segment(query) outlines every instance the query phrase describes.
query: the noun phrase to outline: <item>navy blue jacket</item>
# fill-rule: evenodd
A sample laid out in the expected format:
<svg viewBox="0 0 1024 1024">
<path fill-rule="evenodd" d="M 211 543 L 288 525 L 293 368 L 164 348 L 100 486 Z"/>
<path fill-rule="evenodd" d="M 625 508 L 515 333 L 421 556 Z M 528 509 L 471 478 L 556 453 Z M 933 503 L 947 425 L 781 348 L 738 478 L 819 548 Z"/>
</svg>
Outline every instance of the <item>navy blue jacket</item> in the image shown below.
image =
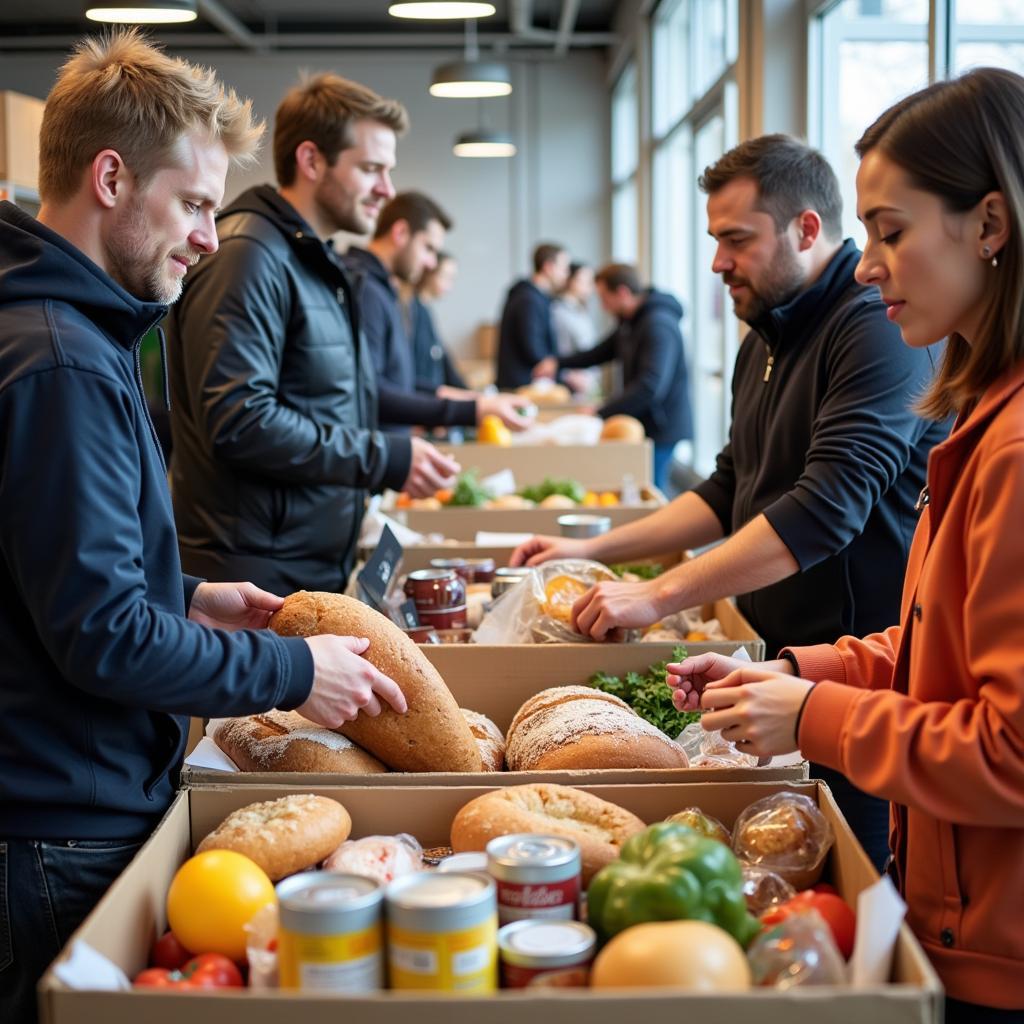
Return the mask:
<svg viewBox="0 0 1024 1024">
<path fill-rule="evenodd" d="M 672 295 L 649 288 L 633 317 L 622 320 L 606 339 L 593 348 L 559 359 L 559 369 L 592 367 L 616 360 L 621 365 L 623 386 L 597 412 L 603 418 L 623 414 L 632 416 L 643 424 L 647 435 L 657 446 L 668 446 L 693 437 L 693 428 L 688 376 L 680 324 L 683 313 L 682 306 Z"/>
<path fill-rule="evenodd" d="M 312 659 L 305 642 L 280 638 L 266 631 L 223 632 L 191 623 L 184 616 L 199 580 L 182 576 L 164 464 L 142 394 L 139 360 L 140 337 L 166 314 L 166 306 L 136 300 L 66 240 L 9 204 L 0 204 L 0 838 L 118 838 L 140 836 L 155 824 L 174 797 L 190 716 L 239 715 L 301 705 L 312 687 Z"/>
<path fill-rule="evenodd" d="M 409 302 L 407 310 L 414 357 L 415 385 L 418 390 L 433 394 L 438 387 L 445 386 L 466 389 L 467 385 L 437 334 L 431 310 L 419 297 L 414 295 Z"/>
<path fill-rule="evenodd" d="M 373 252 L 352 246 L 345 255 L 344 262 L 355 280 L 362 327 L 367 339 L 377 373 L 379 419 L 383 429 L 393 431 L 415 425 L 431 427 L 460 425 L 471 426 L 476 424 L 476 401 L 458 401 L 443 399 L 417 390 L 413 349 L 404 323 L 400 301 L 387 270 Z"/>
<path fill-rule="evenodd" d="M 741 345 L 733 375 L 731 434 L 711 477 L 695 489 L 716 513 L 728 535 L 762 512 L 798 561 L 800 573 L 738 599 L 739 607 L 765 641 L 769 658 L 783 646 L 831 643 L 843 635 L 865 636 L 897 623 L 905 567 L 917 519 L 914 506 L 924 482 L 929 450 L 947 435 L 951 424 L 924 421 L 910 410 L 934 374 L 935 353 L 903 344 L 898 328 L 888 320 L 877 288 L 858 285 L 853 274 L 861 254 L 848 239 L 815 283 L 786 304 L 772 310 L 756 323 Z"/>
<path fill-rule="evenodd" d="M 557 342 L 551 315 L 551 297 L 540 289 L 529 279 L 522 279 L 512 286 L 507 295 L 502 313 L 498 340 L 497 387 L 503 390 L 512 390 L 531 383 L 533 368 L 546 357 L 557 355 Z"/>
</svg>

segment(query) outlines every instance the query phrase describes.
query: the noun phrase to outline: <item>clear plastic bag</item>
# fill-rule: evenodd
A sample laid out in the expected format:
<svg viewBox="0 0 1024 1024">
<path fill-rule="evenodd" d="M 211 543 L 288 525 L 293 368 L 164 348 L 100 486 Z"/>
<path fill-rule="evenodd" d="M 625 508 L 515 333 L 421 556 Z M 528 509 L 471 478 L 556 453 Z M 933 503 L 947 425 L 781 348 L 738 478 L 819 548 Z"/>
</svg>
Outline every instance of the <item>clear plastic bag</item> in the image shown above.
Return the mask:
<svg viewBox="0 0 1024 1024">
<path fill-rule="evenodd" d="M 760 917 L 765 911 L 788 901 L 796 895 L 796 889 L 778 874 L 765 868 L 741 862 L 743 878 L 743 891 L 746 898 L 748 909 L 754 916 Z"/>
<path fill-rule="evenodd" d="M 721 732 L 704 730 L 699 720 L 689 724 L 678 736 L 676 742 L 682 746 L 686 753 L 691 767 L 717 768 L 756 767 L 759 762 L 758 758 L 742 752 L 734 745 L 723 738 Z"/>
<path fill-rule="evenodd" d="M 816 910 L 811 909 L 794 915 L 760 935 L 747 950 L 754 985 L 787 989 L 799 986 L 839 985 L 846 984 L 847 976 L 845 963 L 824 920 Z"/>
<path fill-rule="evenodd" d="M 688 807 L 667 817 L 666 821 L 685 825 L 708 838 L 714 839 L 731 848 L 731 837 L 729 831 L 719 819 L 702 811 L 696 807 Z"/>
<path fill-rule="evenodd" d="M 735 823 L 733 831 L 733 850 L 740 861 L 762 867 L 775 872 L 797 889 L 808 888 L 820 879 L 828 852 L 834 841 L 834 834 L 830 824 L 810 797 L 784 791 L 757 801 L 743 811 Z"/>
<path fill-rule="evenodd" d="M 725 641 L 727 637 L 718 619 L 704 620 L 701 613 L 702 609 L 698 606 L 671 614 L 653 625 L 641 637 L 641 642 L 670 642 L 683 643 L 688 642 Z"/>
<path fill-rule="evenodd" d="M 356 840 L 348 840 L 326 859 L 323 866 L 325 870 L 346 872 L 370 877 L 385 885 L 398 878 L 424 869 L 422 847 L 412 835 L 400 834 L 393 836 L 371 836 Z"/>
<path fill-rule="evenodd" d="M 248 987 L 256 990 L 275 989 L 279 987 L 278 957 L 276 947 L 279 924 L 278 908 L 275 902 L 262 907 L 243 928 L 246 933 L 246 951 L 249 968 Z"/>
</svg>

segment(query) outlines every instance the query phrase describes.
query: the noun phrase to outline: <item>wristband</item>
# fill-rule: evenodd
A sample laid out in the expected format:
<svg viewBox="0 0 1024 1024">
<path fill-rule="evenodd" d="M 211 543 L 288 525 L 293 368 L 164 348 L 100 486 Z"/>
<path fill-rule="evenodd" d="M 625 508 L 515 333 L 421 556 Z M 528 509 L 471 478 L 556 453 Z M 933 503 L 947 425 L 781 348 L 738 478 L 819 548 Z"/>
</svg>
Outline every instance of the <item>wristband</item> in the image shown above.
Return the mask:
<svg viewBox="0 0 1024 1024">
<path fill-rule="evenodd" d="M 796 717 L 794 729 L 794 739 L 798 750 L 800 746 L 799 741 L 799 731 L 801 722 L 807 702 L 817 684 L 812 684 L 802 701 Z"/>
</svg>

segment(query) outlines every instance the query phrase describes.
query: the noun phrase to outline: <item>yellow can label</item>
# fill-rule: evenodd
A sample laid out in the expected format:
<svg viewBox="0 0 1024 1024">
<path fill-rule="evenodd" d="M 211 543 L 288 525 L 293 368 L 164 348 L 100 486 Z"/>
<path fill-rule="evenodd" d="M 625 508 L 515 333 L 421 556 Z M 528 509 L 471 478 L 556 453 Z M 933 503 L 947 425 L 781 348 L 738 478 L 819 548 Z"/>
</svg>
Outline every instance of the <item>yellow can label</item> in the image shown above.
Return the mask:
<svg viewBox="0 0 1024 1024">
<path fill-rule="evenodd" d="M 429 989 L 473 994 L 497 991 L 497 914 L 475 927 L 455 932 L 441 933 L 415 932 L 389 925 L 388 932 L 390 987 L 394 989 Z"/>
<path fill-rule="evenodd" d="M 340 992 L 368 992 L 383 989 L 382 929 L 379 923 L 365 930 L 337 935 L 317 935 L 299 934 L 282 928 L 279 933 L 279 968 L 281 988 L 311 991 Z"/>
</svg>

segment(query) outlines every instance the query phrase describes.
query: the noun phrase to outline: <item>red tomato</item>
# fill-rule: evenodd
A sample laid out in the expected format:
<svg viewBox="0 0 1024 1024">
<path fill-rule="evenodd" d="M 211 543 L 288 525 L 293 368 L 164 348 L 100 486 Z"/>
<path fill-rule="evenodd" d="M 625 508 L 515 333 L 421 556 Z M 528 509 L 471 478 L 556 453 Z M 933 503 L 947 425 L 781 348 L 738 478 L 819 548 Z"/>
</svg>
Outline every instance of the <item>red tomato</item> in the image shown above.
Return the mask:
<svg viewBox="0 0 1024 1024">
<path fill-rule="evenodd" d="M 182 975 L 192 987 L 208 988 L 243 987 L 242 975 L 235 963 L 222 954 L 206 953 L 191 959 L 182 969 Z"/>
<path fill-rule="evenodd" d="M 856 926 L 855 913 L 841 897 L 830 893 L 808 890 L 798 894 L 787 902 L 771 909 L 761 916 L 761 922 L 767 925 L 777 924 L 794 914 L 807 909 L 814 909 L 819 913 L 829 927 L 837 947 L 844 958 L 849 958 L 853 951 Z"/>
<path fill-rule="evenodd" d="M 810 888 L 812 892 L 822 893 L 828 893 L 838 896 L 840 895 L 838 889 L 834 886 L 828 883 L 819 883 Z"/>
<path fill-rule="evenodd" d="M 147 987 L 164 988 L 179 987 L 181 981 L 175 978 L 178 972 L 159 967 L 152 967 L 143 970 L 134 979 L 133 984 L 138 987 Z"/>
<path fill-rule="evenodd" d="M 178 970 L 194 955 L 183 946 L 169 929 L 165 934 L 156 941 L 151 952 L 150 961 L 152 966 L 169 970 Z"/>
</svg>

